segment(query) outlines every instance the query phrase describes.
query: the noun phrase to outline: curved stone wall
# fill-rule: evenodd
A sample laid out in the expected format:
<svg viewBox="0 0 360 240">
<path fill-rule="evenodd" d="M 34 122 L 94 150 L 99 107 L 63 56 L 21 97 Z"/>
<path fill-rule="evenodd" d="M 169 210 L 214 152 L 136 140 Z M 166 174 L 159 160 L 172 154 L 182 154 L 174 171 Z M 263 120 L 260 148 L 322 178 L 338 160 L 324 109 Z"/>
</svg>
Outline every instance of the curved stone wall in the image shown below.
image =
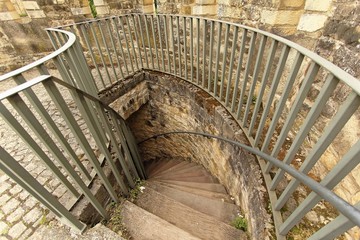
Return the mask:
<svg viewBox="0 0 360 240">
<path fill-rule="evenodd" d="M 254 156 L 240 149 L 219 141 L 198 136 L 182 135 L 173 135 L 147 141 L 140 145 L 143 161 L 162 158 L 169 159 L 181 159 L 198 163 L 202 165 L 215 176 L 216 176 L 234 198 L 249 222 L 250 232 L 253 239 L 263 239 L 270 234 L 267 228 L 271 226 L 271 218 L 266 209 L 268 203 L 266 190 L 264 186 L 259 167 Z M 145 78 L 148 84 L 149 100 L 137 111 L 130 116 L 127 120 L 138 141 L 145 139 L 156 134 L 179 130 L 203 132 L 221 136 L 243 142 L 248 142 L 237 124 L 221 105 L 208 94 L 189 83 L 163 74 L 145 73 Z M 123 105 L 127 102 L 134 102 L 130 100 L 139 98 L 133 95 L 122 99 Z"/>
</svg>

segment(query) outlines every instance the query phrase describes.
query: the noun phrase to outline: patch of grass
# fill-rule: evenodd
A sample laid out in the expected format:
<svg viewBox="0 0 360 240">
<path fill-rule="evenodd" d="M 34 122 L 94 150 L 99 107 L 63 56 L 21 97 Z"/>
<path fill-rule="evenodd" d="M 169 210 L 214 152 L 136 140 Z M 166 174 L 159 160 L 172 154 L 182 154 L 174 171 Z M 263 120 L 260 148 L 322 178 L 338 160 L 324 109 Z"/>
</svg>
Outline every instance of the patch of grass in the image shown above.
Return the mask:
<svg viewBox="0 0 360 240">
<path fill-rule="evenodd" d="M 252 99 L 252 103 L 255 104 L 257 100 L 257 96 L 255 95 L 253 95 Z"/>
<path fill-rule="evenodd" d="M 49 214 L 49 210 L 45 209 L 47 210 L 43 210 L 42 212 L 42 216 L 39 222 L 40 225 L 48 225 L 50 221 L 48 220 L 46 216 Z"/>
<path fill-rule="evenodd" d="M 231 225 L 237 229 L 245 231 L 247 231 L 247 220 L 243 217 L 239 216 L 235 218 L 231 223 Z"/>
</svg>

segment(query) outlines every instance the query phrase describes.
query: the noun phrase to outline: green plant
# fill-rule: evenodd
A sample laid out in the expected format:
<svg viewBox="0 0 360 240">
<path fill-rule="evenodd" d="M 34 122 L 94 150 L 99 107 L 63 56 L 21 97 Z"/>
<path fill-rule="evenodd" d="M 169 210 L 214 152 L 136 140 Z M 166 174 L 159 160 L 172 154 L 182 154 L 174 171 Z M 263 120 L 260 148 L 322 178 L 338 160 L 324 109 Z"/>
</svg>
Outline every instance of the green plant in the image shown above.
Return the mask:
<svg viewBox="0 0 360 240">
<path fill-rule="evenodd" d="M 245 231 L 247 231 L 247 220 L 243 217 L 239 216 L 235 218 L 231 223 L 231 225 L 237 229 Z"/>
<path fill-rule="evenodd" d="M 135 186 L 130 192 L 128 200 L 132 202 L 134 202 L 137 198 L 139 194 L 143 191 L 144 187 L 143 188 L 144 183 L 145 182 L 139 179 L 136 179 L 135 182 Z"/>
<path fill-rule="evenodd" d="M 97 13 L 96 8 L 94 2 L 94 0 L 89 0 L 89 6 L 93 17 L 96 18 L 97 17 Z"/>
<path fill-rule="evenodd" d="M 253 95 L 252 100 L 253 105 L 255 102 L 256 104 L 257 98 L 257 96 L 255 95 Z"/>
</svg>

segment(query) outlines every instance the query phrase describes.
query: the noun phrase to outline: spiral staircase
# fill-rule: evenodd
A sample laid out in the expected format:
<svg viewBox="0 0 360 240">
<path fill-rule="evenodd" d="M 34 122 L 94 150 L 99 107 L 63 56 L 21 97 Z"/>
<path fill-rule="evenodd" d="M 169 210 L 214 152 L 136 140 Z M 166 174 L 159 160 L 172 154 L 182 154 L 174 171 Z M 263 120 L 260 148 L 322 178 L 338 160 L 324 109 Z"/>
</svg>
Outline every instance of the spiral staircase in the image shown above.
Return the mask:
<svg viewBox="0 0 360 240">
<path fill-rule="evenodd" d="M 204 137 L 210 137 L 244 149 L 257 156 L 269 198 L 269 208 L 272 214 L 276 239 L 283 239 L 303 219 L 305 214 L 322 200 L 329 202 L 339 213 L 337 217 L 312 234 L 309 239 L 331 239 L 360 224 L 359 203 L 351 203 L 341 198 L 332 191 L 359 164 L 360 144 L 359 139 L 347 150 L 326 176 L 317 181 L 307 174 L 324 155 L 325 151 L 345 125 L 355 115 L 360 103 L 360 87 L 358 80 L 310 51 L 290 41 L 269 33 L 242 25 L 204 18 L 181 16 L 128 14 L 46 30 L 56 51 L 42 59 L 0 77 L 1 84 L 9 81 L 11 87 L 0 94 L 0 110 L 2 119 L 22 140 L 66 190 L 71 197 L 63 202 L 25 168 L 8 149 L 0 146 L 0 169 L 35 198 L 65 224 L 80 232 L 88 228 L 86 223 L 71 212 L 76 203 L 84 199 L 92 206 L 92 210 L 105 219 L 110 218 L 105 205 L 110 201 L 119 203 L 119 195 L 128 196 L 131 189 L 135 187 L 134 178 L 147 179 L 142 191 L 134 203 L 126 201 L 123 206 L 122 216 L 124 224 L 134 239 L 247 239 L 248 235 L 230 225 L 239 214 L 237 207 L 222 185 L 200 166 L 185 161 L 173 160 L 155 160 L 144 164 L 135 139 L 127 123 L 109 104 L 108 97 L 122 96 L 121 87 L 132 77 L 147 71 L 153 71 L 179 78 L 206 92 L 216 101 L 224 107 L 242 129 L 251 145 L 245 145 L 233 140 L 201 133 Z M 347 86 L 349 90 L 329 123 L 318 136 L 317 142 L 309 145 L 308 153 L 297 168 L 291 165 L 295 155 L 307 141 L 307 137 L 334 91 L 340 83 Z M 308 109 L 296 132 L 290 133 L 312 85 L 320 80 L 324 82 L 312 105 Z M 305 184 L 310 192 L 288 217 L 280 212 L 300 184 Z M 293 178 L 281 190 L 279 184 L 286 173 Z M 100 198 L 94 193 L 92 187 L 97 184 L 106 197 Z M 282 148 L 283 143 L 292 137 L 290 147 Z M 53 116 L 61 116 L 60 125 Z M 49 69 L 56 67 L 56 75 Z M 278 84 L 283 81 L 283 88 Z"/>
</svg>

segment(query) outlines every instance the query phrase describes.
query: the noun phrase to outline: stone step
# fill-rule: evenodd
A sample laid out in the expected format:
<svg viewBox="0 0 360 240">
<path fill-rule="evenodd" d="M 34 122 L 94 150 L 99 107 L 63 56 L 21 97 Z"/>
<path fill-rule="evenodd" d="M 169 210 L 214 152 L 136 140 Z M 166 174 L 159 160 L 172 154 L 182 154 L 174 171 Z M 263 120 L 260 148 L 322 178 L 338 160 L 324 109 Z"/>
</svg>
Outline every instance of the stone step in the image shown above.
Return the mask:
<svg viewBox="0 0 360 240">
<path fill-rule="evenodd" d="M 150 178 L 153 180 L 154 179 L 161 179 L 174 178 L 174 177 L 178 178 L 182 177 L 180 178 L 200 177 L 207 177 L 205 176 L 213 177 L 202 168 L 197 168 L 189 171 L 181 172 L 177 172 L 169 173 L 162 175 L 156 175 Z"/>
<path fill-rule="evenodd" d="M 201 166 L 194 164 L 196 163 L 185 162 L 187 161 L 183 161 L 181 162 L 177 165 L 161 172 L 162 173 L 158 173 L 156 176 L 165 174 L 177 171 L 190 169 L 195 168 L 201 168 Z"/>
<path fill-rule="evenodd" d="M 168 180 L 179 181 L 190 182 L 207 183 L 219 183 L 217 179 L 211 176 L 199 176 L 193 177 L 175 176 L 165 176 L 167 177 L 162 177 L 161 180 Z M 152 179 L 150 178 L 147 180 L 152 181 Z M 160 180 L 158 179 L 157 179 L 155 180 Z"/>
<path fill-rule="evenodd" d="M 162 172 L 152 177 L 155 178 L 159 178 L 167 176 L 171 176 L 176 175 L 183 174 L 191 172 L 195 172 L 201 170 L 205 171 L 203 167 L 197 165 L 193 166 L 192 167 L 191 165 L 186 168 L 174 169 L 174 170 Z"/>
<path fill-rule="evenodd" d="M 162 185 L 152 181 L 146 181 L 146 187 L 149 187 L 158 192 L 179 202 L 198 211 L 211 216 L 229 225 L 240 213 L 238 208 L 235 204 L 231 204 L 217 199 L 213 199 L 183 191 Z"/>
<path fill-rule="evenodd" d="M 230 203 L 234 203 L 230 196 L 228 194 L 210 191 L 184 186 L 172 184 L 167 183 L 159 181 L 153 181 L 162 185 L 173 188 L 190 193 L 195 194 L 209 198 L 210 198 L 221 200 Z"/>
<path fill-rule="evenodd" d="M 159 173 L 174 166 L 175 166 L 181 162 L 178 160 L 162 160 L 164 161 L 160 161 L 160 162 L 157 166 L 157 168 L 151 171 L 148 175 L 149 178 L 154 176 Z"/>
<path fill-rule="evenodd" d="M 199 238 L 209 240 L 225 239 L 229 240 L 242 239 L 247 239 L 246 234 L 242 231 L 235 228 L 229 225 L 219 221 L 213 217 L 195 210 L 168 197 L 150 188 L 145 188 L 143 193 L 139 197 L 136 202 L 137 205 L 172 224 Z M 168 239 L 173 239 L 170 235 Z"/>
<path fill-rule="evenodd" d="M 121 212 L 123 223 L 131 236 L 133 240 L 148 240 L 152 239 L 161 240 L 200 240 L 196 237 L 161 218 L 143 209 L 128 201 L 125 201 Z"/>
<path fill-rule="evenodd" d="M 220 184 L 216 183 L 202 183 L 194 182 L 182 181 L 164 180 L 157 180 L 155 181 L 173 185 L 182 186 L 183 186 L 196 189 L 205 190 L 214 192 L 227 194 L 227 192 L 224 186 Z"/>
<path fill-rule="evenodd" d="M 158 160 L 150 160 L 152 161 L 148 161 L 144 162 L 144 167 L 147 174 L 148 175 L 155 169 L 156 169 L 158 163 L 159 165 L 160 161 Z"/>
<path fill-rule="evenodd" d="M 126 240 L 119 235 L 108 228 L 101 224 L 98 224 L 94 227 L 86 230 L 83 234 L 77 233 L 63 226 L 52 226 L 44 225 L 39 227 L 31 237 L 27 238 L 29 240 L 46 240 L 50 239 L 55 240 L 66 240 L 71 239 L 86 240 L 106 239 L 117 240 Z"/>
</svg>

